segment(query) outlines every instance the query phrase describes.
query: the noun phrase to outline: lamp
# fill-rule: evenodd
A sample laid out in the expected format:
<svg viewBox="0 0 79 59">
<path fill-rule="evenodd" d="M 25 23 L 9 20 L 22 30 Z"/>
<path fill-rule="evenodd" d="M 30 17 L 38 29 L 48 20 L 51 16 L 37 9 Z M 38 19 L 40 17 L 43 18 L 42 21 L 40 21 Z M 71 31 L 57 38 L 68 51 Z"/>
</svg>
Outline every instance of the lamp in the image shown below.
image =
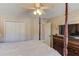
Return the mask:
<svg viewBox="0 0 79 59">
<path fill-rule="evenodd" d="M 42 15 L 43 11 L 41 9 L 37 9 L 35 10 L 34 10 L 33 14 L 36 15 Z"/>
</svg>

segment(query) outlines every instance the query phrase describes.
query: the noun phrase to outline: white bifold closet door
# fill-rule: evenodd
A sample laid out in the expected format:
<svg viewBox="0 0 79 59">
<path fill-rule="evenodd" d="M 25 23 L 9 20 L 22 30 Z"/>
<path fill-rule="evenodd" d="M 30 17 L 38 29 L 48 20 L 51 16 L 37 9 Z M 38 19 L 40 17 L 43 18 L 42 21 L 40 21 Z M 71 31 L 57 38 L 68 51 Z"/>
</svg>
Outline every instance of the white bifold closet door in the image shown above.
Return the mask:
<svg viewBox="0 0 79 59">
<path fill-rule="evenodd" d="M 26 34 L 26 24 L 23 22 L 5 22 L 5 41 L 9 42 L 18 41 L 22 41 L 27 39 Z"/>
</svg>

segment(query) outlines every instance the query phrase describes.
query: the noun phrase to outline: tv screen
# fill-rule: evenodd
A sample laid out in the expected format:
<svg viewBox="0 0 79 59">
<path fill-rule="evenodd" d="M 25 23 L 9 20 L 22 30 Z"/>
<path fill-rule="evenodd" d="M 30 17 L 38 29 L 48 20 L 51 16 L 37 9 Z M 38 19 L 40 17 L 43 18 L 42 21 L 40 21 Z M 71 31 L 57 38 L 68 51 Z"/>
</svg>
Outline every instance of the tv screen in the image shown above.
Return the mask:
<svg viewBox="0 0 79 59">
<path fill-rule="evenodd" d="M 79 24 L 72 24 L 68 25 L 68 34 L 71 36 L 79 36 Z M 65 26 L 64 25 L 60 25 L 59 28 L 59 33 L 60 35 L 64 35 L 64 28 Z"/>
</svg>

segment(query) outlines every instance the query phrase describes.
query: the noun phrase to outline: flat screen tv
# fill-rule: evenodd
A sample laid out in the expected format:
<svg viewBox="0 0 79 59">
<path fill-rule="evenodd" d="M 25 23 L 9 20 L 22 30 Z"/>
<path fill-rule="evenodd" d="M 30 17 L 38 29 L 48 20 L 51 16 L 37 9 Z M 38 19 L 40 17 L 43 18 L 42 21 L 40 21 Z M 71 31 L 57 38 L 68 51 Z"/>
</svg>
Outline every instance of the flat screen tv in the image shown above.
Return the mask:
<svg viewBox="0 0 79 59">
<path fill-rule="evenodd" d="M 79 36 L 79 24 L 69 24 L 68 27 L 68 34 L 71 36 Z M 59 25 L 59 33 L 60 35 L 64 35 L 64 27 L 66 26 L 62 25 Z"/>
</svg>

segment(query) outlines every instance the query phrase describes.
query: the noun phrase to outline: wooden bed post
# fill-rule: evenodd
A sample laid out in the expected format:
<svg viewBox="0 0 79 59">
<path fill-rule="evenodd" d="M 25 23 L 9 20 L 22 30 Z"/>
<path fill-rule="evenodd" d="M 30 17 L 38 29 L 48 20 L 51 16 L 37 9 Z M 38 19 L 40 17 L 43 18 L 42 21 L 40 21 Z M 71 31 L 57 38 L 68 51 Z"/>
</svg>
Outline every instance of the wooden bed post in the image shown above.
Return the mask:
<svg viewBox="0 0 79 59">
<path fill-rule="evenodd" d="M 41 19 L 39 15 L 39 40 L 41 40 Z"/>
<path fill-rule="evenodd" d="M 64 46 L 63 51 L 63 55 L 66 56 L 68 55 L 68 48 L 67 50 L 68 44 L 68 3 L 65 3 L 65 22 L 64 35 Z"/>
</svg>

